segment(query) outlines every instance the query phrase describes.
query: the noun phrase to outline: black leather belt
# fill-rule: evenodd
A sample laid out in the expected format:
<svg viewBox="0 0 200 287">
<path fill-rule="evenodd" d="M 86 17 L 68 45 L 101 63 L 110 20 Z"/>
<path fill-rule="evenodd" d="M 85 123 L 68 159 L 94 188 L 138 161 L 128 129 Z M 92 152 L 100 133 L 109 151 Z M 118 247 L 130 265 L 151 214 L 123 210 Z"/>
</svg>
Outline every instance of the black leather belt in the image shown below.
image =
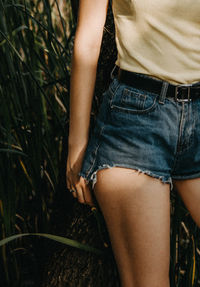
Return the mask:
<svg viewBox="0 0 200 287">
<path fill-rule="evenodd" d="M 163 86 L 163 82 L 164 81 L 155 79 L 143 74 L 140 74 L 124 70 L 118 67 L 118 72 L 117 77 L 119 81 L 128 85 L 135 87 L 135 88 L 145 90 L 159 95 Z M 173 85 L 169 83 L 167 90 L 166 97 L 170 98 L 174 98 L 176 101 L 181 102 L 187 102 L 200 97 L 200 82 L 197 83 L 189 85 Z"/>
</svg>

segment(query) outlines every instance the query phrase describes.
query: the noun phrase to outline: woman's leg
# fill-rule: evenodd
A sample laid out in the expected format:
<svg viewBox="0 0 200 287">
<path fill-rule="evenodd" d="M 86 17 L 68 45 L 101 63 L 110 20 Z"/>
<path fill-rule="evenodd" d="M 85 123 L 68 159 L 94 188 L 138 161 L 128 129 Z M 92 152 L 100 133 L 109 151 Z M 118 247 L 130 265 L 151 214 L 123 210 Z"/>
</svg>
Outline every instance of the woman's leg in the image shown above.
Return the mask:
<svg viewBox="0 0 200 287">
<path fill-rule="evenodd" d="M 122 284 L 123 287 L 169 287 L 169 270 L 170 248 L 170 199 L 169 184 L 164 184 L 159 180 L 131 169 L 115 167 L 108 169 L 99 170 L 97 174 L 97 182 L 94 188 L 95 195 L 103 213 L 108 229 Z"/>
<path fill-rule="evenodd" d="M 196 224 L 200 227 L 200 207 L 199 209 L 200 203 L 200 178 L 195 178 L 197 179 L 181 180 L 174 180 L 174 184 L 184 203 L 191 215 Z"/>
</svg>

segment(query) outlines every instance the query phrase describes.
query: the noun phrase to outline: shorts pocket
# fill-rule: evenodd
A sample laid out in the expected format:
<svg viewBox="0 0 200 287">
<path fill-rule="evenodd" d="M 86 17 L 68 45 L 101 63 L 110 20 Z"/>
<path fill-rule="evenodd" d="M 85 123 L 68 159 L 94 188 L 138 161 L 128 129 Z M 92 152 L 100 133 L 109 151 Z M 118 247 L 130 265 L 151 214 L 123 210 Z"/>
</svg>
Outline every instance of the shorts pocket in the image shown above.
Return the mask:
<svg viewBox="0 0 200 287">
<path fill-rule="evenodd" d="M 111 110 L 117 111 L 120 112 L 139 114 L 143 113 L 147 113 L 153 111 L 157 105 L 158 101 L 157 102 L 158 95 L 145 91 L 132 88 L 122 87 L 117 89 L 116 93 L 114 93 L 110 103 Z"/>
</svg>

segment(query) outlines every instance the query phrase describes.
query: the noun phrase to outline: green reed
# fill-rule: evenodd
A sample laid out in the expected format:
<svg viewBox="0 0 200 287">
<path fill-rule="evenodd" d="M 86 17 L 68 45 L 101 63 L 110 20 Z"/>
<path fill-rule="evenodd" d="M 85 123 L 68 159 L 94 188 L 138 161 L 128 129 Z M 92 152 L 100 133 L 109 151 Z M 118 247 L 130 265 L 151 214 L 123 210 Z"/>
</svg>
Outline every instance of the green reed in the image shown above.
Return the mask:
<svg viewBox="0 0 200 287">
<path fill-rule="evenodd" d="M 18 232 L 37 232 L 41 230 L 46 233 L 49 229 L 50 207 L 52 203 L 52 198 L 57 186 L 62 152 L 63 137 L 66 132 L 66 125 L 68 117 L 69 85 L 71 50 L 74 32 L 74 25 L 71 8 L 71 2 L 67 0 L 64 6 L 61 2 L 44 0 L 26 1 L 12 1 L 0 0 L 0 127 L 0 227 L 0 237 L 5 238 Z M 16 280 L 20 281 L 20 271 L 15 243 L 11 243 L 8 247 L 4 246 L 1 251 L 1 273 L 5 275 L 4 281 L 9 285 L 18 286 Z M 32 223 L 27 226 L 28 221 Z"/>
<path fill-rule="evenodd" d="M 200 230 L 192 219 L 188 211 L 180 198 L 177 194 L 177 192 L 174 192 L 171 197 L 171 208 L 172 206 L 171 215 L 171 252 L 170 269 L 171 287 L 178 287 L 185 286 L 190 287 L 195 286 L 200 286 L 200 240 L 199 242 L 200 234 Z"/>
</svg>

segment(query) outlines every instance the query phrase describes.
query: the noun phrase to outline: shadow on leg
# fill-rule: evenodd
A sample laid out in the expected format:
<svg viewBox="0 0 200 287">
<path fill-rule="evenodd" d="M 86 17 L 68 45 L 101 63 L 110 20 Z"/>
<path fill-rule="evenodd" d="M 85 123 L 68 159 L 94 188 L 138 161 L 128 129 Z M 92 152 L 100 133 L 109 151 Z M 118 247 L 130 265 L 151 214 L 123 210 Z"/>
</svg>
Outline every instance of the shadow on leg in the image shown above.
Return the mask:
<svg viewBox="0 0 200 287">
<path fill-rule="evenodd" d="M 175 180 L 173 181 L 176 188 L 183 202 L 190 213 L 193 219 L 198 226 L 199 228 L 200 226 L 200 207 L 199 209 L 200 203 L 200 178 L 195 178 L 197 179 L 181 180 Z"/>
<path fill-rule="evenodd" d="M 115 167 L 114 168 L 99 170 L 97 174 L 97 182 L 94 188 L 94 193 L 102 211 L 106 222 L 113 250 L 123 287 L 142 287 L 146 286 L 151 287 L 169 287 L 169 270 L 170 248 L 170 191 L 169 184 L 164 184 L 159 180 L 131 169 Z"/>
</svg>

